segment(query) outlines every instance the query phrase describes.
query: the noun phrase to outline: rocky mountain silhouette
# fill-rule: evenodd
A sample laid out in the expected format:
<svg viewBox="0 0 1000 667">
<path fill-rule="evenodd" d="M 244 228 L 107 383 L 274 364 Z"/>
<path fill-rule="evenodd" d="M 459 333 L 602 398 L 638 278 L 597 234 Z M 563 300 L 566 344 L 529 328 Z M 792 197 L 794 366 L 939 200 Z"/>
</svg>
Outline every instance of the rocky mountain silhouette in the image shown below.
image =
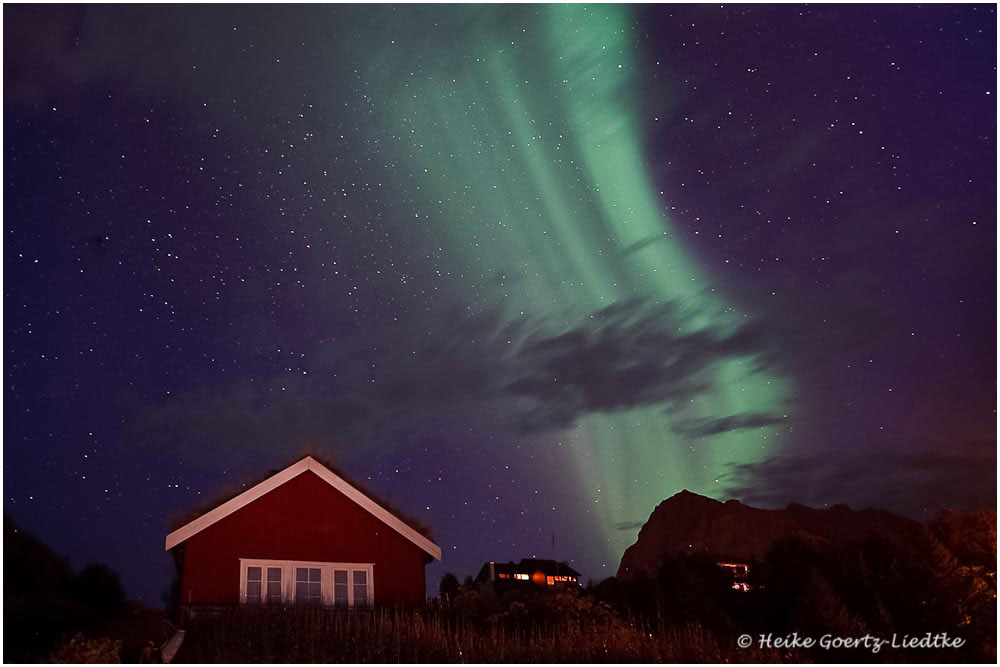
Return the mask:
<svg viewBox="0 0 1000 667">
<path fill-rule="evenodd" d="M 827 509 L 816 509 L 793 503 L 781 511 L 750 507 L 735 500 L 722 502 L 684 490 L 660 503 L 640 530 L 637 542 L 624 551 L 617 577 L 624 579 L 655 573 L 664 557 L 706 553 L 729 559 L 761 560 L 772 546 L 783 539 L 793 537 L 810 543 L 845 544 L 875 536 L 903 544 L 914 543 L 925 527 L 920 523 L 884 510 L 869 509 L 853 510 L 845 505 L 836 505 Z"/>
</svg>

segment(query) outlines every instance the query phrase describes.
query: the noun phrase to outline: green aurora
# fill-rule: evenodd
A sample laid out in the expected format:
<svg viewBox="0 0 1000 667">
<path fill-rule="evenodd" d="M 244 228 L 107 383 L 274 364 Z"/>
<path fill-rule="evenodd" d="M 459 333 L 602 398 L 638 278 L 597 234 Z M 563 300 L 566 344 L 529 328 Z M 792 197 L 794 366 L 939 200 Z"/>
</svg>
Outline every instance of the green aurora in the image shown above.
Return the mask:
<svg viewBox="0 0 1000 667">
<path fill-rule="evenodd" d="M 502 306 L 512 318 L 524 316 L 560 327 L 616 302 L 638 298 L 675 303 L 687 316 L 685 327 L 734 330 L 747 316 L 719 292 L 671 225 L 665 202 L 672 184 L 653 185 L 642 149 L 642 97 L 633 84 L 632 19 L 626 6 L 550 5 L 528 11 L 499 7 L 452 6 L 447 13 L 397 8 L 381 12 L 370 33 L 350 46 L 366 54 L 368 89 L 382 93 L 373 113 L 393 142 L 381 148 L 396 161 L 392 168 L 405 174 L 397 183 L 398 204 L 416 211 L 410 224 L 419 225 L 424 244 L 439 248 L 452 273 L 474 283 L 475 307 Z M 670 421 L 716 419 L 740 413 L 786 414 L 791 380 L 755 370 L 751 359 L 731 359 L 714 365 L 710 389 L 669 415 L 658 405 L 611 414 L 589 414 L 574 428 L 544 437 L 570 447 L 580 486 L 594 500 L 589 516 L 607 563 L 615 564 L 636 531 L 615 529 L 615 525 L 644 520 L 659 501 L 683 488 L 712 496 L 720 494 L 719 478 L 733 465 L 758 461 L 774 454 L 785 425 L 738 430 L 693 439 L 673 433 Z"/>
</svg>

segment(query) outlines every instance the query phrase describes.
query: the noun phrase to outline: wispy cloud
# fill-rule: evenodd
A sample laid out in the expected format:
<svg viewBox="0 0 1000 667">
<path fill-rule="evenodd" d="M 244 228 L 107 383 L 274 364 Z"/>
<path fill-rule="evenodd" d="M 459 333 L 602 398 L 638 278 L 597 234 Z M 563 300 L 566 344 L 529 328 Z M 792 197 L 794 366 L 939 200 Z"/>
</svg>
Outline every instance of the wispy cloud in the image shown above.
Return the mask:
<svg viewBox="0 0 1000 667">
<path fill-rule="evenodd" d="M 784 416 L 775 414 L 750 412 L 750 413 L 735 414 L 721 418 L 710 418 L 680 421 L 671 425 L 670 429 L 675 433 L 689 438 L 705 437 L 733 431 L 771 426 L 787 421 Z"/>
<path fill-rule="evenodd" d="M 524 318 L 506 319 L 498 310 L 475 316 L 454 316 L 440 319 L 435 330 L 408 346 L 364 344 L 383 351 L 365 357 L 365 364 L 351 363 L 352 352 L 327 360 L 327 368 L 314 371 L 307 377 L 288 375 L 245 383 L 224 392 L 195 391 L 143 409 L 132 429 L 137 439 L 167 446 L 245 448 L 263 440 L 270 447 L 307 440 L 336 447 L 376 446 L 405 426 L 411 430 L 429 422 L 488 423 L 492 428 L 513 433 L 537 433 L 570 426 L 588 414 L 617 412 L 648 405 L 672 406 L 688 400 L 711 388 L 710 369 L 723 359 L 763 355 L 764 339 L 750 327 L 724 332 L 694 327 L 674 304 L 637 300 L 617 303 L 560 328 Z M 762 424 L 766 415 L 736 415 L 703 423 L 682 425 L 680 430 L 718 432 Z"/>
<path fill-rule="evenodd" d="M 748 504 L 766 507 L 782 507 L 793 501 L 815 506 L 845 502 L 855 506 L 887 508 L 916 517 L 945 508 L 996 507 L 996 440 L 972 440 L 959 442 L 911 442 L 905 449 L 885 443 L 858 451 L 823 452 L 810 455 L 790 455 L 775 457 L 756 463 L 737 465 L 724 480 L 727 494 Z"/>
</svg>

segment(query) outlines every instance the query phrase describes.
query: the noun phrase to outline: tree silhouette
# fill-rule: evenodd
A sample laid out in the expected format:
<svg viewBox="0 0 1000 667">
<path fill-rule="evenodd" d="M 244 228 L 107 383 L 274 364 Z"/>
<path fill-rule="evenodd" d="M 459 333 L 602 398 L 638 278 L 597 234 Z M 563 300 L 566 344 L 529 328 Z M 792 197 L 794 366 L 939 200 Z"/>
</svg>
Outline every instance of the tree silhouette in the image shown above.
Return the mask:
<svg viewBox="0 0 1000 667">
<path fill-rule="evenodd" d="M 442 600 L 448 601 L 452 600 L 459 590 L 459 582 L 456 576 L 450 572 L 446 572 L 442 577 L 439 584 L 439 594 Z"/>
</svg>

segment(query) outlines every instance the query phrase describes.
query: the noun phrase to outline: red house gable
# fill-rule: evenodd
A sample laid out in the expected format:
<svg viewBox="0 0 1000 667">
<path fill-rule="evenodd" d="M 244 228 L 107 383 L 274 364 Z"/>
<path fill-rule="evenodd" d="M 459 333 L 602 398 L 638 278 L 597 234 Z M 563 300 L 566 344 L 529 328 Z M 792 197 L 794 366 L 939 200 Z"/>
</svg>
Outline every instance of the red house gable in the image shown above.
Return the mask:
<svg viewBox="0 0 1000 667">
<path fill-rule="evenodd" d="M 181 603 L 185 605 L 228 605 L 238 603 L 312 603 L 352 606 L 380 603 L 418 604 L 424 600 L 424 565 L 432 558 L 441 559 L 441 548 L 311 457 L 307 457 L 169 534 L 166 539 L 166 550 L 182 548 Z"/>
</svg>

